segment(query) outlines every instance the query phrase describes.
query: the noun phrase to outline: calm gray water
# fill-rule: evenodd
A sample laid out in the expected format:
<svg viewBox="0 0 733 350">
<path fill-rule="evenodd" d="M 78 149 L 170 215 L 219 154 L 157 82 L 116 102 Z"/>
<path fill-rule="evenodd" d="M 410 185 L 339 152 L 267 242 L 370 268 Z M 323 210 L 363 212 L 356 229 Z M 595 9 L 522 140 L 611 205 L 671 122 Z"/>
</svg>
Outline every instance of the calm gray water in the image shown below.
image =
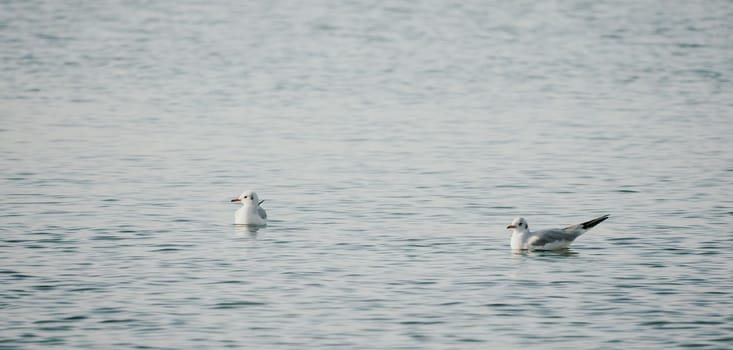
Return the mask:
<svg viewBox="0 0 733 350">
<path fill-rule="evenodd" d="M 76 2 L 0 0 L 0 349 L 194 349 L 213 348 L 286 349 L 402 349 L 733 348 L 733 1 L 400 2 L 327 1 L 122 1 Z M 565 252 L 511 254 L 506 225 L 521 214 L 536 229 L 574 224 L 609 212 L 611 218 L 580 238 Z M 228 200 L 251 188 L 265 200 L 271 224 L 257 231 L 232 225 L 235 207 Z"/>
</svg>

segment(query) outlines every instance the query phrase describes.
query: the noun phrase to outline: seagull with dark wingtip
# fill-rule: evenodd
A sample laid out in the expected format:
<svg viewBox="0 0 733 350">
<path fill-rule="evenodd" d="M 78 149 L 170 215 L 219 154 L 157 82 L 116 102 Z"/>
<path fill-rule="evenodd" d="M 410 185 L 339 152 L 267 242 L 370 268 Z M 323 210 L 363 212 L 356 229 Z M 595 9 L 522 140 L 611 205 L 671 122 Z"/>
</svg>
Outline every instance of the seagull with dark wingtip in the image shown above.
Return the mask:
<svg viewBox="0 0 733 350">
<path fill-rule="evenodd" d="M 267 224 L 267 213 L 260 205 L 264 200 L 260 201 L 256 193 L 252 191 L 246 191 L 237 198 L 231 199 L 231 202 L 238 202 L 243 205 L 235 212 L 234 224 L 251 225 L 255 225 L 262 226 Z"/>
<path fill-rule="evenodd" d="M 554 250 L 567 248 L 575 239 L 600 223 L 609 218 L 609 215 L 602 216 L 576 225 L 573 225 L 563 228 L 538 230 L 534 232 L 530 232 L 527 221 L 521 217 L 515 218 L 511 224 L 506 227 L 512 230 L 511 247 L 514 250 Z"/>
</svg>

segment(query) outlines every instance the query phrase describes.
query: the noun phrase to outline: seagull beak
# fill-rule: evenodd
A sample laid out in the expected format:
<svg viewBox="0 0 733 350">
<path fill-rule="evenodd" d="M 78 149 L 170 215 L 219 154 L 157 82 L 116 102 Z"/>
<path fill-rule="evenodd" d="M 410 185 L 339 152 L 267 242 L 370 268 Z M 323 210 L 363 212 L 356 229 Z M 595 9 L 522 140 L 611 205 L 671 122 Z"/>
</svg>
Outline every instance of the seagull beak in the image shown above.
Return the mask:
<svg viewBox="0 0 733 350">
<path fill-rule="evenodd" d="M 231 199 L 231 202 L 241 202 L 241 199 L 237 198 L 233 198 L 235 199 Z"/>
<path fill-rule="evenodd" d="M 515 229 L 516 227 L 516 226 L 512 224 L 513 225 L 509 225 L 505 228 L 510 229 Z"/>
</svg>

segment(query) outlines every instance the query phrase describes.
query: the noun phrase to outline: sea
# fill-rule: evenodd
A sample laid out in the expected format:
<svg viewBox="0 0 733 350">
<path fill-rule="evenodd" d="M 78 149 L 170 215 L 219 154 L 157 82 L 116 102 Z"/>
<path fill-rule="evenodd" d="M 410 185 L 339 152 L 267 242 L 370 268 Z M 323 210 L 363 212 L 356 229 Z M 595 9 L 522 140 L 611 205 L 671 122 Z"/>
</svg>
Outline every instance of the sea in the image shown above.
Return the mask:
<svg viewBox="0 0 733 350">
<path fill-rule="evenodd" d="M 728 0 L 684 1 L 479 1 L 113 0 L 91 1 L 1 0 L 0 5 L 0 349 L 733 349 L 733 2 Z M 507 224 L 522 216 L 533 230 L 577 224 L 605 214 L 611 217 L 561 251 L 511 251 Z M 258 193 L 269 216 L 267 227 L 234 226 L 235 198 L 247 189 Z"/>
</svg>

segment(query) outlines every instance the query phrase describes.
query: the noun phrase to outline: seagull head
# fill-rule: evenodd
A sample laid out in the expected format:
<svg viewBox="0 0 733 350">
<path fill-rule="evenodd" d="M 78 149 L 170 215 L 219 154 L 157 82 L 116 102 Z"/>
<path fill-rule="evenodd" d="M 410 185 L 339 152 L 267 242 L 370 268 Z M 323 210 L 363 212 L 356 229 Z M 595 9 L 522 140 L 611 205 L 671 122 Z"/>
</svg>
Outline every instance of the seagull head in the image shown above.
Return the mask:
<svg viewBox="0 0 733 350">
<path fill-rule="evenodd" d="M 243 204 L 244 205 L 252 204 L 257 205 L 260 203 L 259 199 L 256 193 L 252 191 L 245 191 L 237 198 L 231 199 L 231 202 L 239 202 Z"/>
<path fill-rule="evenodd" d="M 526 220 L 522 217 L 516 217 L 511 224 L 507 226 L 507 229 L 512 229 L 517 232 L 521 232 L 528 231 L 528 225 Z"/>
</svg>

